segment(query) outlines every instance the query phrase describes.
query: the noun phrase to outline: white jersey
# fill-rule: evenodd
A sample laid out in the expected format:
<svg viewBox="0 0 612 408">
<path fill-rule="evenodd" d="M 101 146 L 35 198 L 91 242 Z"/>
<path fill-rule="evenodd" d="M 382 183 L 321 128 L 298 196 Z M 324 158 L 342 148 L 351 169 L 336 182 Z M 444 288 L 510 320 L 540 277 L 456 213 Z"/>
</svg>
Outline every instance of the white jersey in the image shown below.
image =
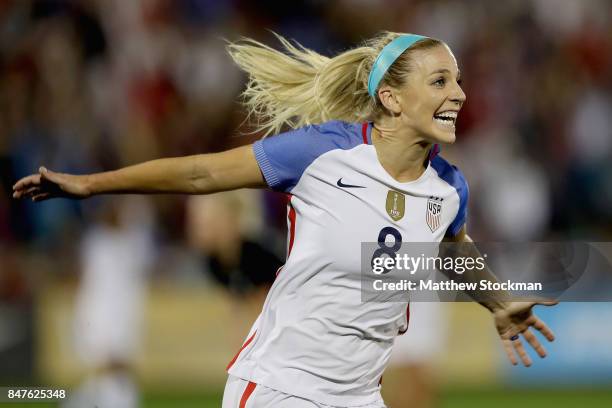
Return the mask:
<svg viewBox="0 0 612 408">
<path fill-rule="evenodd" d="M 361 302 L 361 242 L 380 242 L 380 235 L 390 231 L 404 242 L 440 242 L 446 235 L 456 235 L 465 222 L 468 189 L 461 172 L 432 152 L 425 172 L 416 180 L 404 183 L 396 181 L 381 166 L 371 142 L 371 124 L 353 124 L 335 121 L 320 125 L 307 127 L 258 141 L 254 145 L 254 152 L 265 179 L 271 188 L 289 194 L 289 245 L 288 258 L 269 292 L 261 313 L 241 349 L 227 368 L 231 375 L 289 394 L 334 406 L 352 406 L 372 403 L 380 398 L 380 380 L 397 334 L 406 331 L 408 323 L 407 303 Z M 387 209 L 388 195 L 402 194 L 402 209 Z"/>
</svg>

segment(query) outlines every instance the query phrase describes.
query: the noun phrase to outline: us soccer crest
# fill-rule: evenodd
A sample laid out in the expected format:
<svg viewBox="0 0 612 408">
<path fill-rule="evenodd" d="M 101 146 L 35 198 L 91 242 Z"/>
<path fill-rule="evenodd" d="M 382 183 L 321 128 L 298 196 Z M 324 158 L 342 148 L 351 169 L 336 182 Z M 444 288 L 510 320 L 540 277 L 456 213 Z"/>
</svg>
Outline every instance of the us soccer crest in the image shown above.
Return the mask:
<svg viewBox="0 0 612 408">
<path fill-rule="evenodd" d="M 387 212 L 391 218 L 395 221 L 399 221 L 404 215 L 405 211 L 405 196 L 400 192 L 393 190 L 389 190 L 387 195 L 386 204 L 386 208 Z"/>
<path fill-rule="evenodd" d="M 432 196 L 430 196 L 427 202 L 426 222 L 432 233 L 436 231 L 440 226 L 441 222 L 441 218 L 442 204 L 443 198 Z"/>
</svg>

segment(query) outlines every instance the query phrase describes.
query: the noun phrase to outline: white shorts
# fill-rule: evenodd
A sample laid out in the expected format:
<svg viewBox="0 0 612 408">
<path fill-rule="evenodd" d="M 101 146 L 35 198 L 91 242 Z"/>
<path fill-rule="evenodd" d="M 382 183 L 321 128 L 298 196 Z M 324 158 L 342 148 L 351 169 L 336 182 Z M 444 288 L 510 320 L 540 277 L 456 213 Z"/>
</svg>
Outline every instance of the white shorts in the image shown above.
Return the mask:
<svg viewBox="0 0 612 408">
<path fill-rule="evenodd" d="M 268 408 L 272 407 L 277 408 L 386 408 L 383 402 L 349 407 L 336 407 L 319 403 L 306 399 L 286 394 L 252 382 L 230 375 L 226 384 L 223 397 L 222 408 Z"/>
</svg>

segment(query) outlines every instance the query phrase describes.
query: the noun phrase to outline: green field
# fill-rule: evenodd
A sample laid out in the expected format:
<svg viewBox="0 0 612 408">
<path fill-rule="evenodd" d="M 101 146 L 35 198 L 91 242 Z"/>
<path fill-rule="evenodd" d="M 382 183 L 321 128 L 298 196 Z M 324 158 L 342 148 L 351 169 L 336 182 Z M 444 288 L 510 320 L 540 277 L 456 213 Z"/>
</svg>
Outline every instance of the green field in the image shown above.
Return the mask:
<svg viewBox="0 0 612 408">
<path fill-rule="evenodd" d="M 493 390 L 449 391 L 444 393 L 441 401 L 440 408 L 488 408 L 492 407 L 499 408 L 575 408 L 579 407 L 600 408 L 612 408 L 612 389 L 604 390 L 518 390 L 514 389 L 509 391 L 499 390 Z"/>
<path fill-rule="evenodd" d="M 579 407 L 598 408 L 612 408 L 612 389 L 602 390 L 534 390 L 522 391 L 514 389 L 509 391 L 499 390 L 457 390 L 447 391 L 442 394 L 439 407 L 444 408 L 573 408 Z M 142 408 L 220 408 L 221 394 L 194 394 L 190 395 L 182 394 L 178 395 L 168 394 L 160 395 L 148 394 L 144 397 Z M 37 403 L 25 403 L 21 404 L 7 403 L 0 403 L 0 408 L 10 407 L 23 408 L 45 408 L 58 407 L 56 403 L 41 404 Z M 411 407 L 408 400 L 405 408 Z M 389 407 L 393 408 L 404 408 L 402 407 Z"/>
</svg>

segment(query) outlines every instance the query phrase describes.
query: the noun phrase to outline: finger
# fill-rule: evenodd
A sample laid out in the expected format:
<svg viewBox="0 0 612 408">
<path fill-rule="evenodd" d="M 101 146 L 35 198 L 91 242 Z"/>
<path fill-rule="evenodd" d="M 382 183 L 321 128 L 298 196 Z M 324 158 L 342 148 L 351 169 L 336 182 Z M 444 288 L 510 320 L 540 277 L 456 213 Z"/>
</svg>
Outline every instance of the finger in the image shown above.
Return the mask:
<svg viewBox="0 0 612 408">
<path fill-rule="evenodd" d="M 546 350 L 541 344 L 537 338 L 530 330 L 527 330 L 522 333 L 524 335 L 523 336 L 540 357 L 542 358 L 546 357 L 547 353 Z"/>
<path fill-rule="evenodd" d="M 50 198 L 50 193 L 40 193 L 42 194 L 38 194 L 32 197 L 32 201 L 34 202 L 38 202 L 43 201 L 49 198 Z"/>
<path fill-rule="evenodd" d="M 506 353 L 512 365 L 517 366 L 518 362 L 516 358 L 512 344 L 510 340 L 502 340 L 503 345 Z"/>
<path fill-rule="evenodd" d="M 63 177 L 62 173 L 57 173 L 47 169 L 46 168 L 41 166 L 39 169 L 39 173 L 42 178 L 46 180 L 50 181 L 54 183 L 61 183 L 63 179 Z"/>
<path fill-rule="evenodd" d="M 522 342 L 519 337 L 519 339 L 514 340 L 512 341 L 512 345 L 518 356 L 524 365 L 527 367 L 531 366 L 532 362 L 531 358 L 530 358 L 525 349 Z"/>
<path fill-rule="evenodd" d="M 532 325 L 535 329 L 536 329 L 549 341 L 554 341 L 555 337 L 553 331 L 540 319 L 534 316 L 534 321 Z"/>
<path fill-rule="evenodd" d="M 13 187 L 13 190 L 19 190 L 27 187 L 31 185 L 39 185 L 40 183 L 40 176 L 39 174 L 35 174 L 23 178 L 18 181 Z"/>
<path fill-rule="evenodd" d="M 34 195 L 41 190 L 39 186 L 33 186 L 35 187 L 31 187 L 24 191 L 23 194 L 26 198 L 27 197 Z"/>
<path fill-rule="evenodd" d="M 28 198 L 32 196 L 32 194 L 40 190 L 40 186 L 34 186 L 36 187 L 32 187 L 25 189 L 21 189 L 13 193 L 13 198 Z"/>
</svg>

